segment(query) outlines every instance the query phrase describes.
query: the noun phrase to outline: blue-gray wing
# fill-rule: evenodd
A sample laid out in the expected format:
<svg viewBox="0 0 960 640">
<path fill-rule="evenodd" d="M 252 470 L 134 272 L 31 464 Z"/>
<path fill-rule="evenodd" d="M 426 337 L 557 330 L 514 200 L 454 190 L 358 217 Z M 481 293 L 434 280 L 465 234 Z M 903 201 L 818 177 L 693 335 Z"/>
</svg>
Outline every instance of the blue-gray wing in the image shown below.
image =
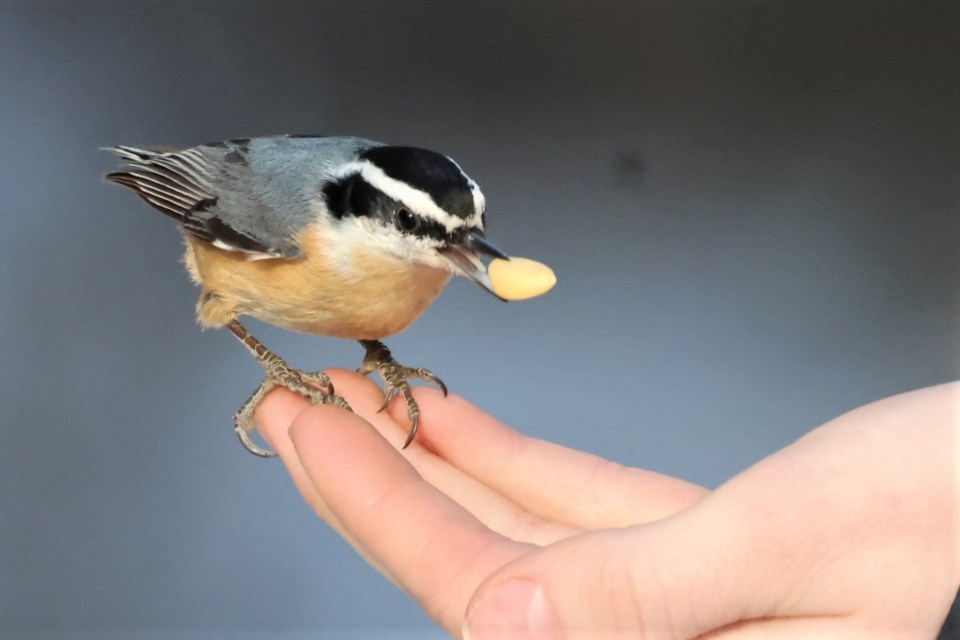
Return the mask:
<svg viewBox="0 0 960 640">
<path fill-rule="evenodd" d="M 301 254 L 294 240 L 298 233 L 319 214 L 318 207 L 324 207 L 322 189 L 325 179 L 336 174 L 338 168 L 362 150 L 378 144 L 364 139 L 303 136 L 281 136 L 268 138 L 238 139 L 204 145 L 178 151 L 156 151 L 120 146 L 106 149 L 127 161 L 128 165 L 106 176 L 109 180 L 130 188 L 155 209 L 179 221 L 184 230 L 223 249 L 247 253 L 252 258 L 295 258 Z"/>
</svg>

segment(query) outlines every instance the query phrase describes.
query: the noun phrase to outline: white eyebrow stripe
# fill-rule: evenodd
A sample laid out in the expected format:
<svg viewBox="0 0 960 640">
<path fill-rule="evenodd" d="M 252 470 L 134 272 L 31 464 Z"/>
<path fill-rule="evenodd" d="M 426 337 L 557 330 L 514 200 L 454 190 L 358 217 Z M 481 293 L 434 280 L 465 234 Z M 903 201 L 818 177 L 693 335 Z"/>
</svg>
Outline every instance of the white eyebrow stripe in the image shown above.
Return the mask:
<svg viewBox="0 0 960 640">
<path fill-rule="evenodd" d="M 478 224 L 482 215 L 486 208 L 485 198 L 478 185 L 473 180 L 468 178 L 473 196 L 476 214 L 471 219 L 476 218 Z"/>
<path fill-rule="evenodd" d="M 356 161 L 345 164 L 338 177 L 342 177 L 356 172 L 370 184 L 392 198 L 403 203 L 418 213 L 428 216 L 443 225 L 448 232 L 463 226 L 480 226 L 480 210 L 475 211 L 474 215 L 465 219 L 453 215 L 439 207 L 430 195 L 403 182 L 390 177 L 377 166 L 367 161 Z M 476 191 L 474 191 L 474 198 L 476 203 Z"/>
</svg>

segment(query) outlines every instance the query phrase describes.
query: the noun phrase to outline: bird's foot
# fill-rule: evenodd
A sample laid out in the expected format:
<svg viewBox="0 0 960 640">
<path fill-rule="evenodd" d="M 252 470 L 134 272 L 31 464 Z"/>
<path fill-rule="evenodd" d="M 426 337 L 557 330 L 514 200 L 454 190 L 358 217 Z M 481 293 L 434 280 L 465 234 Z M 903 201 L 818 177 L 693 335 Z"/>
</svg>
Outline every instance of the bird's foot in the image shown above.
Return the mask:
<svg viewBox="0 0 960 640">
<path fill-rule="evenodd" d="M 366 376 L 376 371 L 384 381 L 386 397 L 378 412 L 385 410 L 392 400 L 399 396 L 403 397 L 407 405 L 407 413 L 410 420 L 410 428 L 403 448 L 409 446 L 414 439 L 419 427 L 420 409 L 413 397 L 408 380 L 418 379 L 436 384 L 446 397 L 448 392 L 446 386 L 441 379 L 425 368 L 413 368 L 401 365 L 393 357 L 390 351 L 383 343 L 373 340 L 360 340 L 367 352 L 363 361 L 357 372 Z"/>
<path fill-rule="evenodd" d="M 245 330 L 238 322 L 234 321 L 229 327 L 253 354 L 263 367 L 267 377 L 234 416 L 235 431 L 241 443 L 247 451 L 257 456 L 267 458 L 276 457 L 276 453 L 262 447 L 254 442 L 251 435 L 254 430 L 253 414 L 257 406 L 270 391 L 278 386 L 286 388 L 305 397 L 314 404 L 328 404 L 351 410 L 350 406 L 342 397 L 335 395 L 333 384 L 325 372 L 305 372 L 291 367 L 281 358 L 268 349 Z"/>
</svg>

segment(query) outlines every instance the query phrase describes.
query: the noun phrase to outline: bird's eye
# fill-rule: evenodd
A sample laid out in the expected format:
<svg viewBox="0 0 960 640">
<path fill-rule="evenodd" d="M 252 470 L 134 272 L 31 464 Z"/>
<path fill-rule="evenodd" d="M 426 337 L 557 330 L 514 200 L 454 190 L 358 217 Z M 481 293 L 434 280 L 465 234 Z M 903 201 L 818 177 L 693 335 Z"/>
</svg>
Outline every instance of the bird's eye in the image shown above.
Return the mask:
<svg viewBox="0 0 960 640">
<path fill-rule="evenodd" d="M 418 228 L 419 224 L 417 217 L 408 210 L 404 208 L 400 208 L 396 213 L 395 219 L 397 228 L 402 231 L 409 232 L 413 232 Z"/>
</svg>

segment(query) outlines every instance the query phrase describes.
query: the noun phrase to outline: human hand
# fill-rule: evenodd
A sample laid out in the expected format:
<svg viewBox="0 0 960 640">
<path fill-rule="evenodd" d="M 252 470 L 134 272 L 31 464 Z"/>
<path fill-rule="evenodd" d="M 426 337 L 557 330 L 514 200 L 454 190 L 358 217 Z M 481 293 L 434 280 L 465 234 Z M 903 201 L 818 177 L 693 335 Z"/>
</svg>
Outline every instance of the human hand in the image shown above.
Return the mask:
<svg viewBox="0 0 960 640">
<path fill-rule="evenodd" d="M 304 399 L 279 389 L 263 401 L 256 418 L 307 502 L 375 567 L 414 598 L 452 635 L 468 631 L 472 639 L 515 637 L 778 638 L 934 637 L 946 614 L 960 578 L 957 538 L 958 511 L 957 428 L 960 384 L 947 385 L 887 399 L 836 419 L 732 479 L 712 494 L 687 483 L 613 463 L 518 434 L 463 400 L 420 388 L 416 393 L 424 419 L 416 442 L 402 454 L 393 448 L 404 440 L 406 421 L 402 405 L 392 407 L 398 414 L 375 414 L 384 395 L 373 383 L 347 372 L 332 372 L 337 391 L 348 398 L 358 415 L 329 407 L 310 407 Z"/>
</svg>

